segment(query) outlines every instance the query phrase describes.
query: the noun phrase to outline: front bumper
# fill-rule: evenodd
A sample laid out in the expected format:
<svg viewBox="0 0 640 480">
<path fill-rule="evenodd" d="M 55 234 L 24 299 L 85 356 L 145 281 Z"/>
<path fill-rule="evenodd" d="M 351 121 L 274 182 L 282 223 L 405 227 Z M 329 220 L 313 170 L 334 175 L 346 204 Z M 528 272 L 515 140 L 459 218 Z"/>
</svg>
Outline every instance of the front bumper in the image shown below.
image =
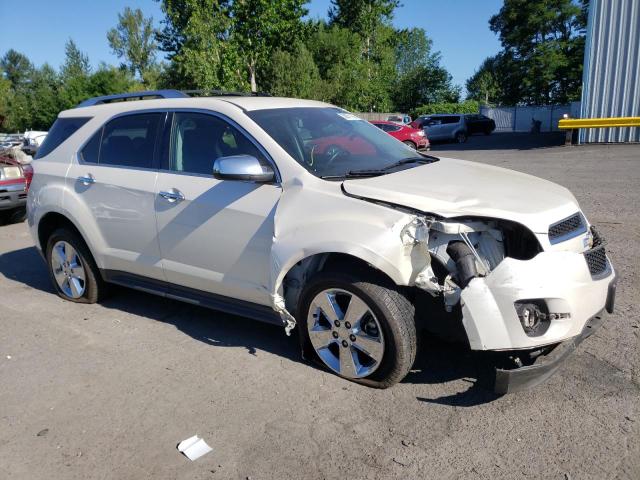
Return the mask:
<svg viewBox="0 0 640 480">
<path fill-rule="evenodd" d="M 7 210 L 25 206 L 27 199 L 27 192 L 25 182 L 17 183 L 5 185 L 0 185 L 0 210 Z"/>
<path fill-rule="evenodd" d="M 492 381 L 494 391 L 499 394 L 511 393 L 529 388 L 542 383 L 556 372 L 564 362 L 586 338 L 593 334 L 598 327 L 603 323 L 603 310 L 589 320 L 585 325 L 579 335 L 556 346 L 545 355 L 538 356 L 533 364 L 511 369 L 495 369 L 495 375 Z M 605 308 L 608 313 L 612 313 L 614 308 L 616 288 L 616 277 L 609 282 Z"/>
<path fill-rule="evenodd" d="M 526 350 L 560 343 L 581 334 L 587 322 L 606 307 L 610 284 L 615 275 L 613 268 L 607 258 L 607 269 L 602 275 L 592 276 L 584 255 L 580 253 L 561 251 L 549 251 L 540 253 L 530 260 L 518 260 L 507 257 L 486 277 L 472 279 L 461 294 L 462 320 L 472 350 L 490 350 L 499 351 Z M 531 300 L 544 302 L 550 312 L 562 313 L 562 317 L 553 319 L 544 333 L 537 336 L 527 336 L 516 313 L 515 302 Z"/>
</svg>

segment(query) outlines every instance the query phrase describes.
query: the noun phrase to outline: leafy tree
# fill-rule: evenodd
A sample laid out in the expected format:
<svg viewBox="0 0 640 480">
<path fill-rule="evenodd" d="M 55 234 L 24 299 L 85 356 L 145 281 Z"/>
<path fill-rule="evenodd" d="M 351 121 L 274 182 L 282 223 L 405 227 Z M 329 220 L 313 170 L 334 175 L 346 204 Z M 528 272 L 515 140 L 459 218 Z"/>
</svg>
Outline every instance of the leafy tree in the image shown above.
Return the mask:
<svg viewBox="0 0 640 480">
<path fill-rule="evenodd" d="M 143 13 L 140 9 L 133 10 L 127 6 L 122 14 L 118 13 L 118 25 L 108 31 L 107 36 L 110 47 L 117 56 L 127 61 L 122 65 L 134 75 L 137 74 L 146 88 L 153 88 L 157 76 L 156 53 L 158 48 L 155 37 L 156 32 L 153 26 L 153 18 L 144 18 Z"/>
<path fill-rule="evenodd" d="M 324 85 L 320 77 L 319 71 L 312 55 L 303 43 L 297 42 L 291 52 L 283 50 L 277 50 L 271 55 L 270 60 L 264 70 L 265 80 L 260 84 L 269 92 L 274 95 L 310 99 L 323 99 Z"/>
<path fill-rule="evenodd" d="M 161 79 L 163 86 L 176 88 L 199 89 L 226 89 L 233 90 L 246 88 L 246 82 L 239 59 L 237 48 L 229 41 L 229 31 L 231 24 L 229 0 L 162 0 L 162 9 L 165 15 L 164 26 L 157 36 L 162 51 L 167 52 L 171 63 Z"/>
<path fill-rule="evenodd" d="M 231 41 L 236 45 L 243 63 L 248 73 L 248 79 L 252 93 L 257 91 L 257 69 L 268 60 L 270 53 L 277 49 L 284 50 L 295 41 L 302 24 L 301 18 L 309 12 L 303 7 L 307 0 L 280 0 L 276 2 L 269 0 L 234 0 L 231 5 Z"/>
<path fill-rule="evenodd" d="M 69 39 L 65 45 L 65 61 L 62 67 L 61 74 L 63 79 L 79 78 L 88 76 L 91 70 L 90 64 L 88 56 L 80 50 L 72 39 Z"/>
<path fill-rule="evenodd" d="M 12 86 L 16 87 L 24 84 L 30 76 L 33 70 L 33 66 L 29 59 L 23 54 L 11 48 L 0 60 L 0 68 L 3 72 L 3 76 L 10 82 Z"/>
<path fill-rule="evenodd" d="M 482 101 L 486 104 L 494 103 L 500 100 L 504 95 L 501 89 L 498 70 L 500 66 L 498 56 L 486 58 L 482 63 L 477 71 L 466 82 L 467 98 Z"/>
<path fill-rule="evenodd" d="M 334 24 L 350 30 L 360 35 L 364 40 L 364 53 L 367 59 L 371 58 L 375 49 L 381 27 L 388 26 L 393 18 L 393 13 L 395 9 L 399 4 L 399 0 L 332 0 L 332 6 L 329 11 L 329 18 L 330 24 Z"/>
<path fill-rule="evenodd" d="M 586 13 L 588 0 L 543 0 L 533 2 L 526 0 L 506 0 L 500 11 L 489 20 L 490 28 L 499 35 L 503 48 L 499 60 L 499 68 L 506 77 L 499 77 L 503 84 L 504 100 L 516 103 L 546 104 L 553 103 L 563 103 L 578 98 L 580 94 L 584 48 L 584 32 L 586 25 Z M 514 92 L 513 86 L 520 86 Z"/>
<path fill-rule="evenodd" d="M 445 68 L 440 65 L 441 57 L 439 53 L 432 51 L 432 41 L 428 37 L 423 29 L 415 28 L 408 30 L 401 30 L 396 36 L 396 67 L 398 78 L 393 89 L 393 98 L 396 110 L 403 111 L 409 111 L 418 105 L 440 102 L 458 102 L 460 95 L 460 87 L 453 86 L 451 76 Z"/>
</svg>

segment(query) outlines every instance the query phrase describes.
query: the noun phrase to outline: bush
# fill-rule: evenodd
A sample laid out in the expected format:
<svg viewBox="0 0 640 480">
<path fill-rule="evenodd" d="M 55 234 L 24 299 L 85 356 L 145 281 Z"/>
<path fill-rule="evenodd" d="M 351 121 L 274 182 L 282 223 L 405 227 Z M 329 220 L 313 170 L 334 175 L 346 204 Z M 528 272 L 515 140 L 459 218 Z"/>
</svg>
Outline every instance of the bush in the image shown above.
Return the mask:
<svg viewBox="0 0 640 480">
<path fill-rule="evenodd" d="M 479 113 L 479 102 L 475 100 L 465 100 L 467 101 L 456 103 L 434 103 L 421 106 L 410 112 L 410 114 L 414 119 L 421 115 L 455 113 L 468 114 Z"/>
</svg>

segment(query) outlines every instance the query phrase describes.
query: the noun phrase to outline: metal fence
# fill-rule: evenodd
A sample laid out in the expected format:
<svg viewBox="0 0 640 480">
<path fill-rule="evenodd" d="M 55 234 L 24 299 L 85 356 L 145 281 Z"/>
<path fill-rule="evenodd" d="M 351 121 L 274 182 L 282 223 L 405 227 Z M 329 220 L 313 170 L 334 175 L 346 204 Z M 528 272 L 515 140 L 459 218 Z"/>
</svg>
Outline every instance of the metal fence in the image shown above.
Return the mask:
<svg viewBox="0 0 640 480">
<path fill-rule="evenodd" d="M 480 106 L 480 113 L 491 118 L 496 122 L 496 132 L 527 132 L 532 130 L 534 120 L 540 122 L 540 131 L 545 132 L 558 131 L 558 121 L 566 114 L 572 117 L 577 116 L 576 113 L 580 108 L 573 104 L 567 105 L 531 106 L 508 106 L 494 107 Z"/>
<path fill-rule="evenodd" d="M 386 121 L 389 116 L 402 116 L 406 114 L 392 112 L 388 113 L 368 112 L 354 112 L 354 114 L 363 119 L 369 121 Z"/>
</svg>

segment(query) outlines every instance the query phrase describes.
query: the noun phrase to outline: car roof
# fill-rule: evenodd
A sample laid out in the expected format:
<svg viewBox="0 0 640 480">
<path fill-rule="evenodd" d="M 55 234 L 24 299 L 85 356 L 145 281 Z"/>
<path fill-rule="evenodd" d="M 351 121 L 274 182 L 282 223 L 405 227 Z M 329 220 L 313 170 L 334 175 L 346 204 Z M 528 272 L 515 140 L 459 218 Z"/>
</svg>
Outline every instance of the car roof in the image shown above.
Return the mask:
<svg viewBox="0 0 640 480">
<path fill-rule="evenodd" d="M 370 123 L 384 124 L 398 126 L 402 126 L 402 125 L 396 122 L 391 121 L 379 120 L 371 120 Z"/>
<path fill-rule="evenodd" d="M 212 96 L 208 97 L 170 98 L 121 101 L 75 108 L 61 112 L 59 117 L 74 117 L 101 114 L 116 114 L 139 110 L 173 108 L 214 108 L 222 102 L 232 104 L 245 111 L 250 111 L 283 108 L 309 108 L 336 107 L 330 104 L 318 101 L 283 97 L 251 96 Z"/>
</svg>

